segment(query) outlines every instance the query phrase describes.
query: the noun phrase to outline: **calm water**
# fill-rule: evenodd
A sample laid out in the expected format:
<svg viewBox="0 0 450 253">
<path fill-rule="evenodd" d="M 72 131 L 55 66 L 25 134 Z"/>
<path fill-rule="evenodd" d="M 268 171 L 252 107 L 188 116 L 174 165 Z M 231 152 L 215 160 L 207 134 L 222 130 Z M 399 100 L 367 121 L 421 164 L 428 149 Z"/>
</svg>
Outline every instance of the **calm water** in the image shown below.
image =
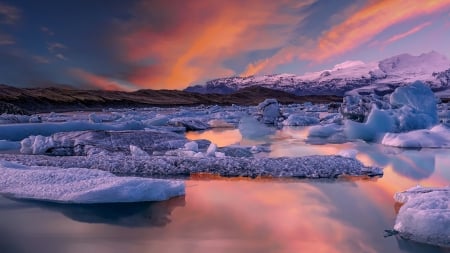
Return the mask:
<svg viewBox="0 0 450 253">
<path fill-rule="evenodd" d="M 357 157 L 366 164 L 384 166 L 385 175 L 378 179 L 301 180 L 239 179 L 218 178 L 210 176 L 195 176 L 186 182 L 186 196 L 172 199 L 166 202 L 116 205 L 60 205 L 12 200 L 0 197 L 0 252 L 199 252 L 422 252 L 450 252 L 446 250 L 405 241 L 395 237 L 383 238 L 383 230 L 392 228 L 395 220 L 396 207 L 392 197 L 394 193 L 419 184 L 430 186 L 444 186 L 450 184 L 450 150 L 427 149 L 419 150 L 405 150 L 385 147 L 361 142 L 329 145 L 310 145 L 304 142 L 308 128 L 298 128 L 278 132 L 270 140 L 272 151 L 269 156 L 297 156 L 315 154 L 334 154 L 344 149 L 356 149 L 360 152 Z M 187 134 L 190 139 L 207 138 L 222 146 L 237 143 L 253 145 L 264 141 L 242 139 L 238 130 L 229 129 Z"/>
</svg>

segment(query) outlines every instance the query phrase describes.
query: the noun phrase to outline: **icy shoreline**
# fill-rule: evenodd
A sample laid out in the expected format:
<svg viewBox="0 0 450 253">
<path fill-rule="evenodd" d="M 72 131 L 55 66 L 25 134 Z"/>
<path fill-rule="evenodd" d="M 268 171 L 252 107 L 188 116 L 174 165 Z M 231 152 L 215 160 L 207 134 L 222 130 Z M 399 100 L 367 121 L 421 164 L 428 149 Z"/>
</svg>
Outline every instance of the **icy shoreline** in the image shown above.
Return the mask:
<svg viewBox="0 0 450 253">
<path fill-rule="evenodd" d="M 289 157 L 277 158 L 257 158 L 225 157 L 221 158 L 207 157 L 200 158 L 194 157 L 179 157 L 157 156 L 138 157 L 116 155 L 118 156 L 107 156 L 103 155 L 95 156 L 69 156 L 63 157 L 36 155 L 22 155 L 0 154 L 0 160 L 12 161 L 29 166 L 48 166 L 62 168 L 70 168 L 74 167 L 83 168 L 104 170 L 115 174 L 139 176 L 168 177 L 184 177 L 196 173 L 210 173 L 228 177 L 233 177 L 237 176 L 250 177 L 266 176 L 273 177 L 320 178 L 336 178 L 342 175 L 361 176 L 382 176 L 383 172 L 381 168 L 375 167 L 366 167 L 362 163 L 355 159 L 338 156 L 311 156 L 288 158 Z"/>
</svg>

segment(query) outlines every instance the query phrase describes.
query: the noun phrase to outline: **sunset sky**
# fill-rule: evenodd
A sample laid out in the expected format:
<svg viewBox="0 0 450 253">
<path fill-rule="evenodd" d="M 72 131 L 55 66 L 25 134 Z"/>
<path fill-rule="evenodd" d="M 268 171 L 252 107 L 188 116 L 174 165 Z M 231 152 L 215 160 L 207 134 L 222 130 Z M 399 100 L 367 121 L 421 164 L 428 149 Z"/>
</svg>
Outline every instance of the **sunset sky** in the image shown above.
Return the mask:
<svg viewBox="0 0 450 253">
<path fill-rule="evenodd" d="M 0 83 L 23 87 L 48 86 L 69 86 L 80 88 L 133 90 L 146 88 L 157 89 L 182 89 L 192 84 L 199 84 L 218 77 L 255 75 L 274 73 L 292 73 L 297 74 L 329 68 L 336 64 L 346 60 L 374 61 L 402 53 L 418 54 L 434 50 L 449 57 L 450 53 L 450 0 L 433 1 L 429 0 L 391 1 L 362 0 L 358 1 L 341 0 L 337 1 L 317 0 L 294 1 L 290 0 L 163 0 L 159 1 L 135 0 L 126 1 L 122 0 L 14 0 L 6 1 L 0 0 Z"/>
</svg>

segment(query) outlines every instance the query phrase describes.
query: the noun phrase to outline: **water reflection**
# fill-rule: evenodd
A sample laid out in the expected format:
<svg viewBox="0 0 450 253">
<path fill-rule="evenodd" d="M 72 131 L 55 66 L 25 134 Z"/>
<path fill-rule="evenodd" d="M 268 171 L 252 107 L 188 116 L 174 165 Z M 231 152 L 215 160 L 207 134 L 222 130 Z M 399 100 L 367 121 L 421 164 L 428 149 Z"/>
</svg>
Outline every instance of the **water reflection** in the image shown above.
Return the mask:
<svg viewBox="0 0 450 253">
<path fill-rule="evenodd" d="M 97 223 L 128 227 L 153 227 L 151 226 L 161 227 L 165 226 L 171 222 L 170 215 L 176 207 L 185 207 L 185 197 L 181 196 L 164 201 L 158 202 L 123 203 L 99 204 L 63 204 L 30 200 L 25 200 L 11 199 L 21 204 L 18 208 L 37 207 L 51 211 L 58 212 L 71 219 L 78 222 L 91 223 Z"/>
</svg>

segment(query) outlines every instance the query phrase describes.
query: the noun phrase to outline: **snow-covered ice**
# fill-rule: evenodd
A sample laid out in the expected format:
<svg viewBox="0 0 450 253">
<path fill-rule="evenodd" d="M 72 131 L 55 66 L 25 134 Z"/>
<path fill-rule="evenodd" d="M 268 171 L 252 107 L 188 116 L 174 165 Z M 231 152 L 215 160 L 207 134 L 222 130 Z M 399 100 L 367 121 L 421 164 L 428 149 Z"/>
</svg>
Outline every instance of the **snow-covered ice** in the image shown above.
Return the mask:
<svg viewBox="0 0 450 253">
<path fill-rule="evenodd" d="M 211 173 L 226 176 L 239 176 L 254 177 L 261 176 L 284 177 L 315 178 L 335 178 L 341 175 L 347 175 L 360 176 L 364 175 L 373 176 L 378 176 L 383 174 L 382 170 L 377 167 L 364 166 L 362 163 L 355 159 L 338 156 L 321 156 L 319 155 L 298 157 L 262 158 L 246 157 L 223 157 L 215 152 L 213 157 L 206 157 L 202 158 L 190 156 L 160 156 L 138 157 L 118 155 L 68 156 L 19 155 L 0 154 L 0 159 L 19 162 L 19 163 L 31 166 L 37 165 L 64 168 L 80 167 L 84 168 L 105 170 L 116 174 L 127 175 L 139 175 L 163 177 L 182 177 L 191 175 L 193 173 Z"/>
<path fill-rule="evenodd" d="M 174 196 L 184 195 L 185 191 L 184 182 L 180 181 L 131 177 L 122 177 L 116 176 L 108 172 L 94 169 L 78 168 L 60 168 L 40 166 L 36 167 L 31 167 L 0 160 L 0 193 L 15 198 L 31 199 L 64 203 L 105 203 L 128 202 L 159 201 L 166 200 Z"/>
<path fill-rule="evenodd" d="M 417 186 L 402 192 L 396 193 L 393 198 L 398 202 L 403 204 L 400 209 L 396 219 L 394 228 L 400 235 L 403 238 L 429 244 L 450 247 L 450 187 L 432 188 Z"/>
</svg>

